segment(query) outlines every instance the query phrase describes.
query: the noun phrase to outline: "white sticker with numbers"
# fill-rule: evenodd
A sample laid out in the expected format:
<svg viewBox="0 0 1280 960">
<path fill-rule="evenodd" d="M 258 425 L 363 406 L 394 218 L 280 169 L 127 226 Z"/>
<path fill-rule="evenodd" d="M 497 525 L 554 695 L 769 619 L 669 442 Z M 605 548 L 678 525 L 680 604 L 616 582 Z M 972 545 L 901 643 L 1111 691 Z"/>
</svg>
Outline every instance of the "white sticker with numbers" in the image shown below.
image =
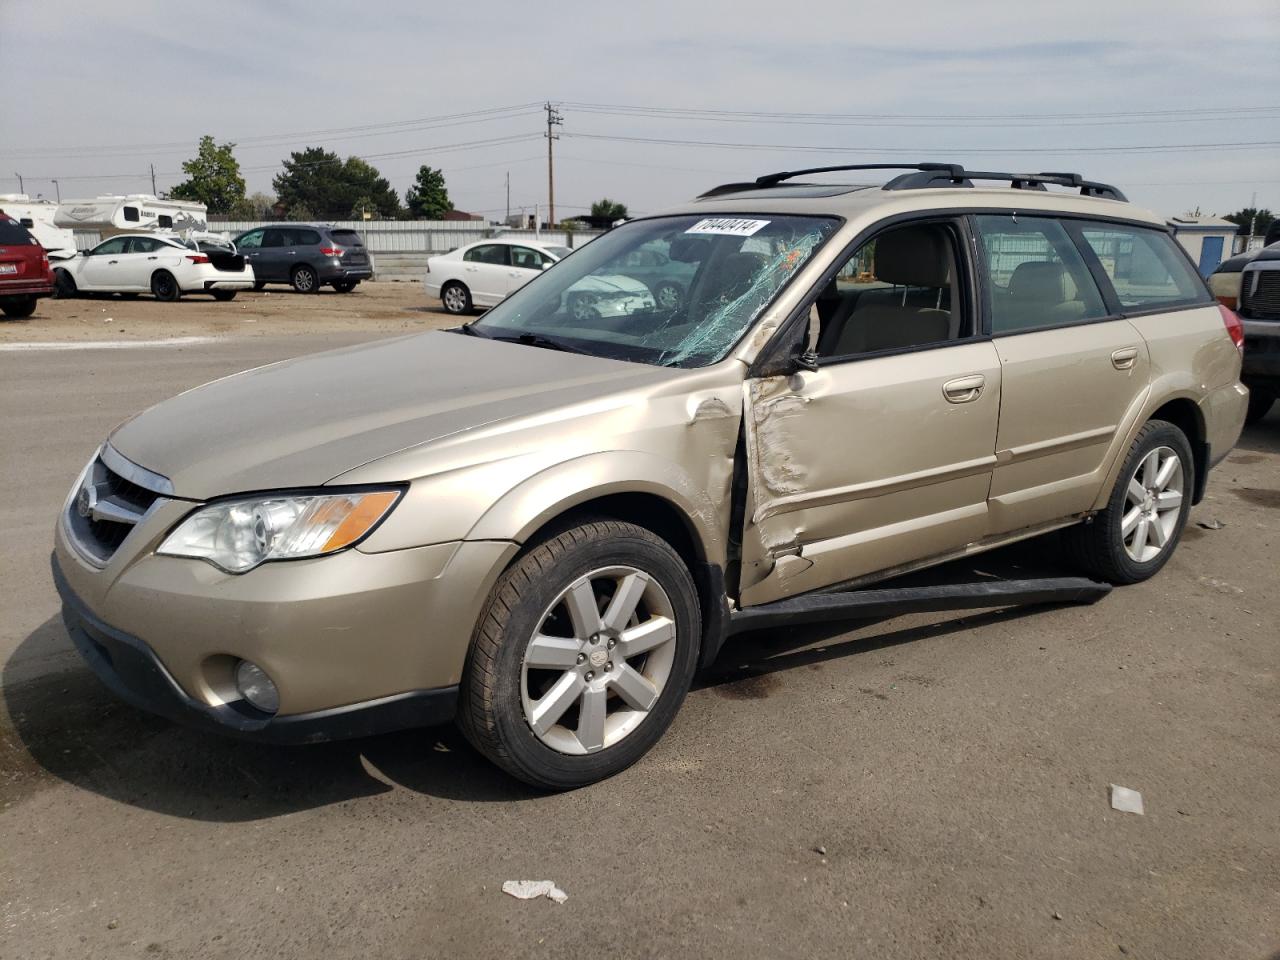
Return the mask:
<svg viewBox="0 0 1280 960">
<path fill-rule="evenodd" d="M 727 218 L 708 218 L 700 221 L 685 231 L 686 234 L 706 234 L 740 236 L 745 237 L 754 235 L 771 221 L 766 220 Z"/>
</svg>

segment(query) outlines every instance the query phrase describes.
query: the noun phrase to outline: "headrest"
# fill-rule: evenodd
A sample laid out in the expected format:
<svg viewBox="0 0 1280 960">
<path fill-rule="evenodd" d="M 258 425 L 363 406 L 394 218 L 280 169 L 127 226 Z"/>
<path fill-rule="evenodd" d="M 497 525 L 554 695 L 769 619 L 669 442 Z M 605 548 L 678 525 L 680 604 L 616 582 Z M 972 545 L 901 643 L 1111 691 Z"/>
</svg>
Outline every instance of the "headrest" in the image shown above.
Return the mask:
<svg viewBox="0 0 1280 960">
<path fill-rule="evenodd" d="M 1052 304 L 1062 303 L 1076 299 L 1077 287 L 1063 263 L 1027 261 L 1018 265 L 1011 275 L 1008 289 L 1011 297 L 1023 300 L 1032 300 L 1039 303 Z"/>
<path fill-rule="evenodd" d="M 919 225 L 898 228 L 876 237 L 875 258 L 875 272 L 877 279 L 897 285 L 939 288 L 949 286 L 952 258 L 950 237 L 945 228 L 938 225 Z"/>
</svg>

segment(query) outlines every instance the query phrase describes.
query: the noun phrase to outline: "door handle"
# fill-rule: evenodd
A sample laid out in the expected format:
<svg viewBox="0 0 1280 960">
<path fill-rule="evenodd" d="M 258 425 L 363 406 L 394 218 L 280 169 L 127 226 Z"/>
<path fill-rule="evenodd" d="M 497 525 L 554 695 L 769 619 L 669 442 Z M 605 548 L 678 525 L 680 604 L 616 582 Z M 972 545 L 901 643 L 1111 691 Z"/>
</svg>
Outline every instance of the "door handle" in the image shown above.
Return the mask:
<svg viewBox="0 0 1280 960">
<path fill-rule="evenodd" d="M 1133 368 L 1138 354 L 1138 350 L 1135 346 L 1115 350 L 1111 355 L 1111 361 L 1113 366 L 1118 370 L 1128 370 Z"/>
<path fill-rule="evenodd" d="M 979 398 L 985 386 L 985 375 L 977 374 L 959 378 L 946 382 L 942 388 L 945 399 L 949 402 L 957 404 L 971 402 Z"/>
<path fill-rule="evenodd" d="M 113 265 L 118 263 L 118 261 L 116 260 L 109 260 L 107 265 Z"/>
<path fill-rule="evenodd" d="M 151 256 L 147 257 L 148 262 L 149 261 L 153 261 L 158 259 L 158 257 L 156 256 Z"/>
</svg>

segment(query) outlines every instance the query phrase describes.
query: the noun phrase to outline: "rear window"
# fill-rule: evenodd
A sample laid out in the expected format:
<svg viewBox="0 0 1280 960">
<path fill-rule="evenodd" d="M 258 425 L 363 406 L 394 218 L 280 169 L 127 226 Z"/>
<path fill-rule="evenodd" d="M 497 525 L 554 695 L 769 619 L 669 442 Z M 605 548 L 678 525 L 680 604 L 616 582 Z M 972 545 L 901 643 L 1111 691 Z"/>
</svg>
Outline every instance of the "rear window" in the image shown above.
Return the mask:
<svg viewBox="0 0 1280 960">
<path fill-rule="evenodd" d="M 0 219 L 0 245 L 7 245 L 30 244 L 34 242 L 28 230 L 15 220 L 7 219 Z"/>
<path fill-rule="evenodd" d="M 359 234 L 353 230 L 335 230 L 330 232 L 330 236 L 335 243 L 341 246 L 350 247 L 362 247 L 363 243 Z"/>
<path fill-rule="evenodd" d="M 1200 277 L 1169 235 L 1160 231 L 1107 225 L 1081 227 L 1081 233 L 1085 241 L 1097 256 L 1111 282 L 1121 306 L 1132 309 L 1158 309 L 1169 306 L 1208 302 L 1209 296 Z"/>
</svg>

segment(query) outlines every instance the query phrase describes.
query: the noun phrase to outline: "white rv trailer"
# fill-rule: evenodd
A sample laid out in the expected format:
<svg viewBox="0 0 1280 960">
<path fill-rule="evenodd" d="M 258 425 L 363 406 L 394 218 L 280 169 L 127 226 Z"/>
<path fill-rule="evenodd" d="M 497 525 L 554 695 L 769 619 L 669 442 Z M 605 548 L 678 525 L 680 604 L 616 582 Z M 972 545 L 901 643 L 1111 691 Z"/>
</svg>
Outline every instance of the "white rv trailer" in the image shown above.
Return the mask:
<svg viewBox="0 0 1280 960">
<path fill-rule="evenodd" d="M 58 206 L 54 221 L 57 226 L 77 231 L 95 232 L 103 239 L 118 233 L 148 231 L 169 231 L 180 233 L 191 231 L 204 232 L 208 230 L 207 209 L 203 203 L 163 199 L 147 194 L 102 196 L 92 199 L 66 201 Z"/>
<path fill-rule="evenodd" d="M 0 199 L 0 210 L 26 227 L 45 250 L 50 259 L 64 259 L 75 255 L 77 247 L 73 230 L 56 226 L 54 221 L 58 203 L 40 198 L 33 199 L 25 194 L 1 194 Z"/>
</svg>

